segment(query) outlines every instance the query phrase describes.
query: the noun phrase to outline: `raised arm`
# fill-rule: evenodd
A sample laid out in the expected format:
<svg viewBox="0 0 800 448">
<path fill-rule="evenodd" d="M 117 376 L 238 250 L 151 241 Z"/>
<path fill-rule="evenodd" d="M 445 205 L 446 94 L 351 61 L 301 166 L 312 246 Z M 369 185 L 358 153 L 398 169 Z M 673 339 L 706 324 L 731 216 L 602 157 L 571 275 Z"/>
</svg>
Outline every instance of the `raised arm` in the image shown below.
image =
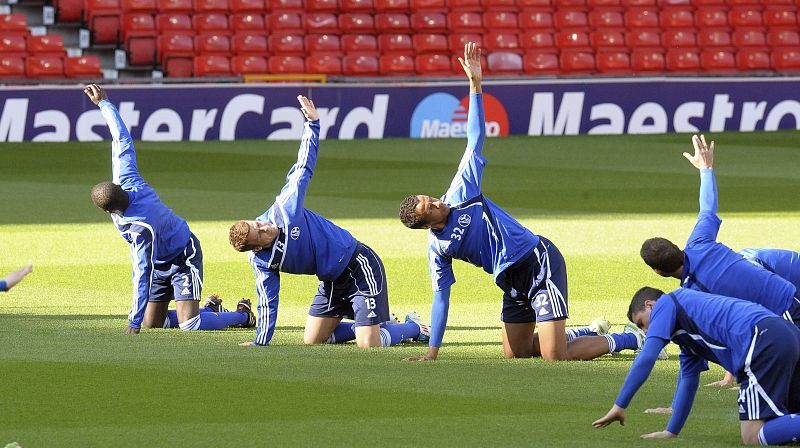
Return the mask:
<svg viewBox="0 0 800 448">
<path fill-rule="evenodd" d="M 487 160 L 482 156 L 482 149 L 485 137 L 485 122 L 481 83 L 482 79 L 482 73 L 480 57 L 481 51 L 475 43 L 466 43 L 464 51 L 464 58 L 459 60 L 470 82 L 470 97 L 467 124 L 467 146 L 456 173 L 445 196 L 448 203 L 458 203 L 480 194 L 483 170 Z"/>
<path fill-rule="evenodd" d="M 27 275 L 32 271 L 32 266 L 28 265 L 16 271 L 9 273 L 5 279 L 0 279 L 0 292 L 8 291 L 17 284 Z"/>
<path fill-rule="evenodd" d="M 280 277 L 279 272 L 261 268 L 251 259 L 256 277 L 256 291 L 258 296 L 257 313 L 258 317 L 256 329 L 256 334 L 254 340 L 239 344 L 244 346 L 257 345 L 262 346 L 269 345 L 274 333 L 278 310 L 280 286 Z"/>
<path fill-rule="evenodd" d="M 101 112 L 107 123 L 112 137 L 112 166 L 113 182 L 120 185 L 131 182 L 143 181 L 138 171 L 135 151 L 132 138 L 117 109 L 108 99 L 106 92 L 99 85 L 91 84 L 84 89 L 84 93 L 100 108 Z"/>
<path fill-rule="evenodd" d="M 699 201 L 700 209 L 697 222 L 689 241 L 703 238 L 712 240 L 716 240 L 721 223 L 721 219 L 717 216 L 718 204 L 718 196 L 713 167 L 713 161 L 714 141 L 708 146 L 703 135 L 694 135 L 692 141 L 694 148 L 694 155 L 684 152 L 683 154 L 700 172 L 700 186 Z"/>
<path fill-rule="evenodd" d="M 314 170 L 318 153 L 320 124 L 318 114 L 312 101 L 303 96 L 297 96 L 301 105 L 301 109 L 307 120 L 304 126 L 304 130 L 299 149 L 297 161 L 288 172 L 285 185 L 276 199 L 276 205 L 278 205 L 282 220 L 287 224 L 303 210 L 306 191 Z"/>
<path fill-rule="evenodd" d="M 130 240 L 134 266 L 133 277 L 133 299 L 132 308 L 128 316 L 129 324 L 128 333 L 139 333 L 149 298 L 152 284 L 153 258 L 156 251 L 155 240 L 152 230 L 147 227 L 136 225 L 132 225 L 122 234 Z"/>
</svg>

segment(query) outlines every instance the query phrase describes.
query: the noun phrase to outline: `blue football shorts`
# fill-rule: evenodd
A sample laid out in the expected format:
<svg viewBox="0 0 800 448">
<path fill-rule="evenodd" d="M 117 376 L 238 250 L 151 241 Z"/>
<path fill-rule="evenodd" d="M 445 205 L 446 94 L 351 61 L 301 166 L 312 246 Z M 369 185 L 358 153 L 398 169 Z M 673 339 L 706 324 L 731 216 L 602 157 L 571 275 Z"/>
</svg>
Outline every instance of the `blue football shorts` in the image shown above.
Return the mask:
<svg viewBox="0 0 800 448">
<path fill-rule="evenodd" d="M 195 235 L 191 234 L 190 239 L 182 253 L 169 262 L 154 266 L 153 275 L 153 280 L 150 290 L 150 302 L 167 302 L 173 300 L 179 301 L 194 300 L 200 301 L 202 289 L 203 269 L 201 245 Z"/>
</svg>

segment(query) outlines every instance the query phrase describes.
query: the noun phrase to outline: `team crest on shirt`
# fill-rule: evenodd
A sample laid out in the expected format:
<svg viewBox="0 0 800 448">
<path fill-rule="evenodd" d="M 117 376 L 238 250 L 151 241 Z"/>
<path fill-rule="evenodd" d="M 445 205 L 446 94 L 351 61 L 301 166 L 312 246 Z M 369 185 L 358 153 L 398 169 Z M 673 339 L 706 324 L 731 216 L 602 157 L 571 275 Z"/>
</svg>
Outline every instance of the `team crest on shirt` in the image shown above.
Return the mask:
<svg viewBox="0 0 800 448">
<path fill-rule="evenodd" d="M 292 228 L 290 232 L 290 235 L 293 240 L 297 240 L 298 239 L 300 235 L 300 231 L 299 227 L 296 226 Z"/>
<path fill-rule="evenodd" d="M 468 214 L 463 214 L 459 216 L 458 221 L 459 225 L 462 227 L 466 227 L 470 225 L 471 221 L 471 216 Z"/>
</svg>

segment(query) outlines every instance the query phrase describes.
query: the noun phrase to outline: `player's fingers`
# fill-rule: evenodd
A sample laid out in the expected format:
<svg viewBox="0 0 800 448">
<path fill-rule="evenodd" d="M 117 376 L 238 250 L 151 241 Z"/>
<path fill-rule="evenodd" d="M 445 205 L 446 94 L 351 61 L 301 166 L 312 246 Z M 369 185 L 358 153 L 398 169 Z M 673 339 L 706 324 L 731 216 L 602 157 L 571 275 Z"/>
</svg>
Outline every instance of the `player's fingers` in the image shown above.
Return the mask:
<svg viewBox="0 0 800 448">
<path fill-rule="evenodd" d="M 709 147 L 709 151 L 712 151 L 713 153 L 715 143 L 716 142 L 712 141 Z"/>
<path fill-rule="evenodd" d="M 688 160 L 691 162 L 693 161 L 693 156 L 690 154 L 686 152 L 683 152 L 683 156 Z"/>
<path fill-rule="evenodd" d="M 703 147 L 707 147 L 706 140 L 705 141 L 705 136 L 701 134 L 701 136 L 700 136 L 703 146 Z"/>
</svg>

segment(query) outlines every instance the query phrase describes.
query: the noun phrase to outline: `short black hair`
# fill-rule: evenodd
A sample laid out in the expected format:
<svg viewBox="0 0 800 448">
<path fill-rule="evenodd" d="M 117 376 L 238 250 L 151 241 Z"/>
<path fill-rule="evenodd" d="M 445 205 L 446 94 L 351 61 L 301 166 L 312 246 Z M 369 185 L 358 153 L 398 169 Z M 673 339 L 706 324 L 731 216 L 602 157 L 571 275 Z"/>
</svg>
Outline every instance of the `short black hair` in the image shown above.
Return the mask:
<svg viewBox="0 0 800 448">
<path fill-rule="evenodd" d="M 423 220 L 416 214 L 416 208 L 420 201 L 416 194 L 405 198 L 401 203 L 399 210 L 399 216 L 402 223 L 407 227 L 413 229 L 421 229 L 424 224 Z"/>
<path fill-rule="evenodd" d="M 647 239 L 643 244 L 640 251 L 640 255 L 647 265 L 654 269 L 667 273 L 672 273 L 682 266 L 684 262 L 684 253 L 680 248 L 670 241 L 664 238 L 658 237 Z"/>
<path fill-rule="evenodd" d="M 107 212 L 121 212 L 127 209 L 129 202 L 129 198 L 127 192 L 123 190 L 121 186 L 111 182 L 107 181 L 96 184 L 91 191 L 91 197 L 94 204 L 100 208 Z"/>
<path fill-rule="evenodd" d="M 635 293 L 631 301 L 627 315 L 629 321 L 633 322 L 633 315 L 641 312 L 645 310 L 645 301 L 649 300 L 656 301 L 662 296 L 664 295 L 664 292 L 656 288 L 648 287 L 643 287 Z"/>
</svg>

